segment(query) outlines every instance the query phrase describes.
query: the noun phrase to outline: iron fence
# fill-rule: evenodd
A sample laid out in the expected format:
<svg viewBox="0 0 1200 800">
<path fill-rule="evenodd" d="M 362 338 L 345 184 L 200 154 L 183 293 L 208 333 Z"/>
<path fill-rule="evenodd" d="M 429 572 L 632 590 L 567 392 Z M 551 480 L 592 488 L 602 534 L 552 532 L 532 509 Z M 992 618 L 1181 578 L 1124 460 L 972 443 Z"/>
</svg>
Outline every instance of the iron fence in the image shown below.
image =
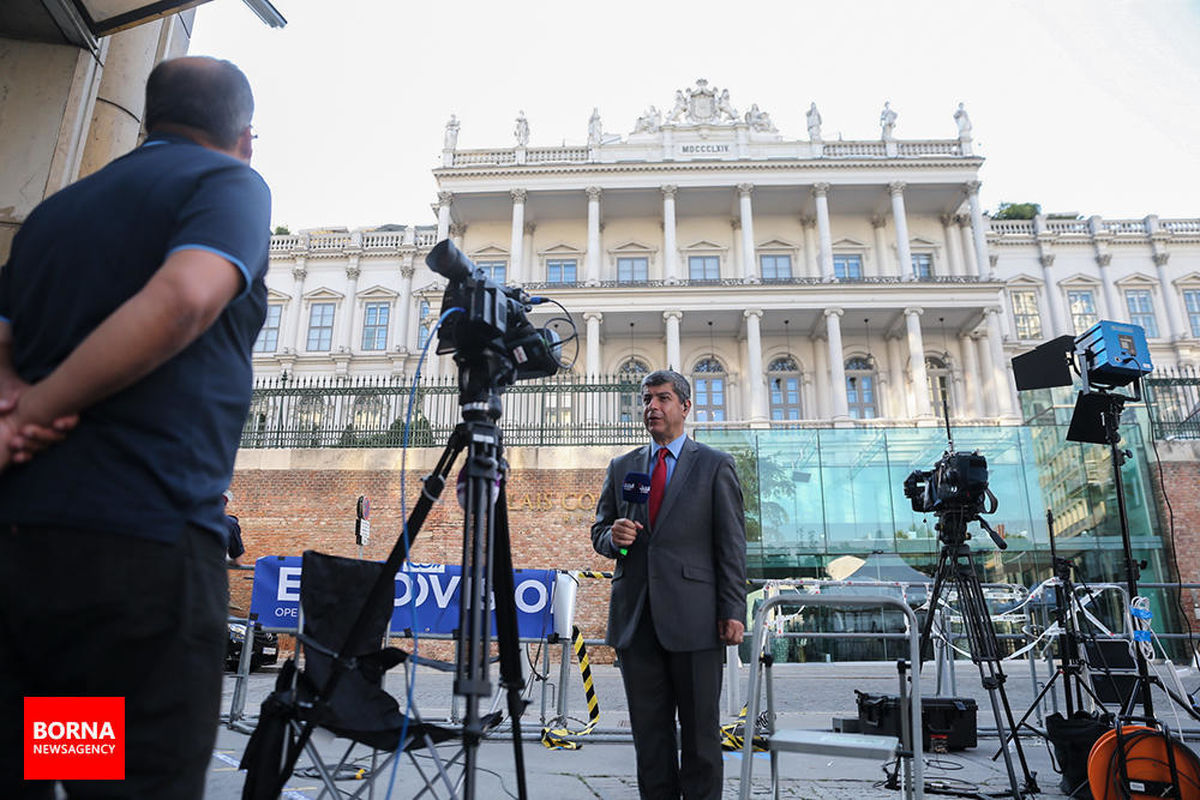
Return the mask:
<svg viewBox="0 0 1200 800">
<path fill-rule="evenodd" d="M 415 388 L 400 376 L 326 377 L 283 377 L 257 380 L 241 441 L 242 448 L 367 448 L 412 446 L 443 446 L 460 418 L 456 378 L 423 379 Z M 639 397 L 640 377 L 604 376 L 592 380 L 569 375 L 517 383 L 502 392 L 504 411 L 500 424 L 509 446 L 640 444 L 645 438 Z"/>
<path fill-rule="evenodd" d="M 1172 370 L 1158 370 L 1143 379 L 1143 392 L 1157 438 L 1166 440 L 1181 439 L 1200 439 L 1200 376 L 1195 369 L 1184 368 Z"/>
</svg>

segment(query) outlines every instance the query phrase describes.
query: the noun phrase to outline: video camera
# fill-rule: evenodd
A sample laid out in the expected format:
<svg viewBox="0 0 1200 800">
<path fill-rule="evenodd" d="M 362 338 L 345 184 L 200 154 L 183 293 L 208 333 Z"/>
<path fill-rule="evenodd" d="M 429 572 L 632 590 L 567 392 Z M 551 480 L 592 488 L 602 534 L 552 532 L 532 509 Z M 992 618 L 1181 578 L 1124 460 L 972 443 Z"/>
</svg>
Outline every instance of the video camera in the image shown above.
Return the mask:
<svg viewBox="0 0 1200 800">
<path fill-rule="evenodd" d="M 563 341 L 553 329 L 535 327 L 526 316 L 533 305 L 548 302 L 548 298 L 532 297 L 518 288 L 511 288 L 493 282 L 448 239 L 438 243 L 427 256 L 426 263 L 431 269 L 449 280 L 442 302 L 443 309 L 458 307 L 465 313 L 450 316 L 441 325 L 437 354 L 457 353 L 455 361 L 485 359 L 495 374 L 491 376 L 497 386 L 509 385 L 518 380 L 552 376 L 562 368 L 561 357 Z"/>
<path fill-rule="evenodd" d="M 978 515 L 994 513 L 998 507 L 998 501 L 988 487 L 989 478 L 986 458 L 977 451 L 970 453 L 956 453 L 952 449 L 945 452 L 931 470 L 914 470 L 904 481 L 904 492 L 915 512 L 931 512 L 939 516 L 949 513 L 960 518 L 961 525 L 939 526 L 939 536 L 944 540 L 965 536 L 965 521 L 976 520 L 986 530 L 999 548 L 1006 549 L 1007 543 Z"/>
</svg>

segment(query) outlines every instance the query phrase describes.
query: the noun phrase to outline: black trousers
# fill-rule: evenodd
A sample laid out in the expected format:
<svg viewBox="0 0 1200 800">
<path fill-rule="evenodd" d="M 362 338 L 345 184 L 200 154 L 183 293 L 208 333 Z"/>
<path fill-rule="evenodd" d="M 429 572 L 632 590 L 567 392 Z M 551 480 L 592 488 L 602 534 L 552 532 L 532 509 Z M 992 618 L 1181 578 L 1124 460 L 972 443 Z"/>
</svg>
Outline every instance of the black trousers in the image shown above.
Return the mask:
<svg viewBox="0 0 1200 800">
<path fill-rule="evenodd" d="M 23 782 L 22 743 L 23 697 L 28 696 L 124 696 L 126 719 L 126 780 L 63 783 L 71 798 L 201 799 L 219 719 L 228 603 L 228 585 L 223 544 L 210 532 L 187 527 L 173 545 L 123 535 L 71 529 L 0 526 L 0 531 L 0 797 L 39 800 L 55 796 L 52 782 Z"/>
<path fill-rule="evenodd" d="M 676 800 L 682 796 L 686 800 L 720 800 L 722 792 L 723 760 L 719 729 L 719 711 L 723 657 L 722 648 L 683 652 L 667 651 L 659 644 L 648 608 L 642 614 L 630 646 L 618 651 L 629 710 L 636 755 L 639 793 L 642 800 Z M 678 743 L 675 736 L 676 715 L 679 721 L 680 735 Z"/>
</svg>

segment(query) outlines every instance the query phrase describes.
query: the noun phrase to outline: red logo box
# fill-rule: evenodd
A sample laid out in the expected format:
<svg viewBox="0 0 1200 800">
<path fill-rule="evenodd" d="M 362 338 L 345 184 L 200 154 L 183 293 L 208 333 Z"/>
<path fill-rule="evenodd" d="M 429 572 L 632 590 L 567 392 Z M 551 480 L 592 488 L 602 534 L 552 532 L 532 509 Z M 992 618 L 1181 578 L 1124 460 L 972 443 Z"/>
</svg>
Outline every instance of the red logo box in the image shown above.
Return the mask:
<svg viewBox="0 0 1200 800">
<path fill-rule="evenodd" d="M 24 779 L 31 780 L 79 779 L 86 780 L 123 780 L 125 776 L 125 701 L 123 697 L 25 697 L 24 702 L 23 749 Z"/>
</svg>

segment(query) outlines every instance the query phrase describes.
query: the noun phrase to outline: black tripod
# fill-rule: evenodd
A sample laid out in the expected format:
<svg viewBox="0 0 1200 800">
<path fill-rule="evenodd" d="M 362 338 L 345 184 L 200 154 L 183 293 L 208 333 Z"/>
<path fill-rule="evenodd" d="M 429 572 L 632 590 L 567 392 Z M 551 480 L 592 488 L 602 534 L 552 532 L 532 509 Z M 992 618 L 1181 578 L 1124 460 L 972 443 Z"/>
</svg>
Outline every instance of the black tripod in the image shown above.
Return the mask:
<svg viewBox="0 0 1200 800">
<path fill-rule="evenodd" d="M 519 799 L 527 798 L 520 720 L 527 704 L 524 699 L 505 488 L 507 466 L 502 458 L 501 432 L 497 424 L 502 411 L 489 353 L 456 353 L 463 421 L 456 426 L 433 471 L 424 480 L 421 496 L 410 515 L 404 532 L 397 540 L 343 644 L 336 652 L 329 677 L 314 695 L 313 705 L 329 701 L 344 675 L 356 667 L 353 659 L 338 654 L 357 651 L 353 647 L 364 639 L 372 609 L 393 604 L 396 576 L 431 508 L 440 497 L 457 456 L 466 448 L 462 595 L 457 641 L 458 653 L 453 691 L 467 700 L 463 727 L 464 775 L 462 797 L 468 800 L 475 798 L 478 746 L 486 732 L 479 702 L 493 693 L 488 671 L 491 640 L 489 598 L 494 594 L 501 683 L 507 691 Z M 284 759 L 273 796 L 280 794 L 315 726 L 308 720 Z"/>
<path fill-rule="evenodd" d="M 938 520 L 936 527 L 943 545 L 939 556 L 920 640 L 922 661 L 929 657 L 932 629 L 942 591 L 947 583 L 955 588 L 972 659 L 979 669 L 982 686 L 988 692 L 1001 741 L 1008 742 L 1007 730 L 1016 731 L 1011 709 L 1004 687 L 1006 677 L 1001 666 L 1000 648 L 967 539 L 967 523 L 977 521 L 992 533 L 989 525 L 979 516 L 978 509 L 950 506 L 934 512 Z M 1024 793 L 1039 793 L 1035 774 L 1029 770 L 1019 738 L 1013 736 L 1012 741 L 1024 778 L 1023 788 L 1019 785 L 1008 746 L 1002 747 L 1013 799 L 1020 800 Z"/>
</svg>

